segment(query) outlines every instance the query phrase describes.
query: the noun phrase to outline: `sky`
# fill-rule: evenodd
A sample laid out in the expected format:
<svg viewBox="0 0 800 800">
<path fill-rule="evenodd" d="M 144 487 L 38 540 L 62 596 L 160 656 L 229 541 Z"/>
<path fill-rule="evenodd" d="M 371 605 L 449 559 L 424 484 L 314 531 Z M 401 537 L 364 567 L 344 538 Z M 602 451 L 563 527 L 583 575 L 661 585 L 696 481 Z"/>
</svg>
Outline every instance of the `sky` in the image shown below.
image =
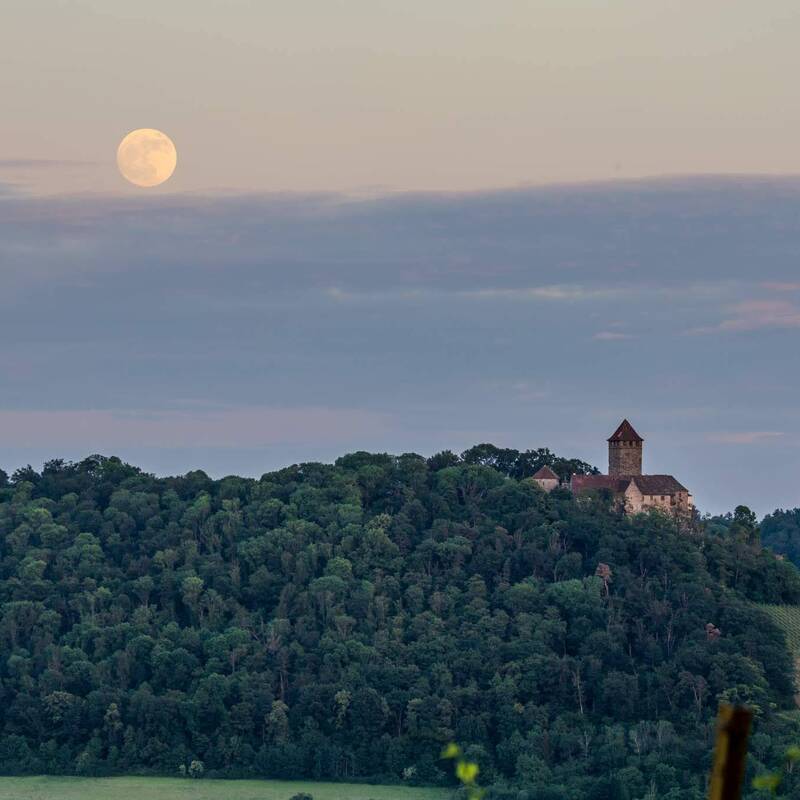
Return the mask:
<svg viewBox="0 0 800 800">
<path fill-rule="evenodd" d="M 0 31 L 0 94 L 5 112 L 0 130 L 0 466 L 8 471 L 56 457 L 114 454 L 161 475 L 202 468 L 212 475 L 256 474 L 298 461 L 329 460 L 356 449 L 429 454 L 488 441 L 521 449 L 544 447 L 606 467 L 606 439 L 625 415 L 645 438 L 645 471 L 673 473 L 693 491 L 700 510 L 719 514 L 743 502 L 761 513 L 800 505 L 800 176 L 800 112 L 790 77 L 800 68 L 800 6 L 776 0 L 761 8 L 751 2 L 519 2 L 336 0 L 154 2 L 5 0 Z M 176 142 L 179 166 L 169 183 L 146 191 L 126 184 L 115 167 L 116 144 L 138 126 L 162 129 Z"/>
<path fill-rule="evenodd" d="M 792 81 L 800 69 L 800 6 L 793 0 L 613 0 L 168 0 L 3 0 L 0 33 L 0 93 L 3 103 L 0 150 L 6 157 L 82 162 L 76 167 L 37 176 L 42 190 L 123 191 L 110 154 L 127 131 L 144 126 L 164 130 L 178 145 L 181 161 L 168 191 L 220 189 L 275 191 L 461 190 L 669 174 L 752 172 L 776 174 L 800 173 L 800 111 Z"/>
</svg>

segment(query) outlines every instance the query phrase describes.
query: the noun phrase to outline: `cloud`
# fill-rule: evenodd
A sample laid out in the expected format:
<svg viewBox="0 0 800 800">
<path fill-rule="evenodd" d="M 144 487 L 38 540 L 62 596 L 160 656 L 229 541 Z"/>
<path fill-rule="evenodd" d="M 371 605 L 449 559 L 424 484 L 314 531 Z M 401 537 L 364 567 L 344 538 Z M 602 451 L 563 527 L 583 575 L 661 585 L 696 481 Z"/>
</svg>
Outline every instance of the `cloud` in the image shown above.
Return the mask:
<svg viewBox="0 0 800 800">
<path fill-rule="evenodd" d="M 778 292 L 789 292 L 800 291 L 800 282 L 765 282 L 760 285 L 766 289 Z"/>
<path fill-rule="evenodd" d="M 414 301 L 440 297 L 445 293 L 435 290 L 429 290 L 424 288 L 380 291 L 351 291 L 336 287 L 329 287 L 324 290 L 324 295 L 338 303 L 372 303 L 402 300 Z"/>
<path fill-rule="evenodd" d="M 726 432 L 708 434 L 706 438 L 710 442 L 721 444 L 744 445 L 759 444 L 768 442 L 783 437 L 785 433 L 770 431 L 748 431 L 744 432 Z"/>
<path fill-rule="evenodd" d="M 261 407 L 244 407 L 220 410 L 151 411 L 131 410 L 58 410 L 52 411 L 0 410 L 0 441 L 9 447 L 83 448 L 87 452 L 109 452 L 126 447 L 226 447 L 251 448 L 290 443 L 339 443 L 383 433 L 392 427 L 388 415 L 363 410 L 319 407 L 279 408 Z"/>
<path fill-rule="evenodd" d="M 324 291 L 332 299 L 342 302 L 371 302 L 385 300 L 411 300 L 456 298 L 481 301 L 535 301 L 572 302 L 608 299 L 631 293 L 623 289 L 618 290 L 578 286 L 543 285 L 545 286 L 527 286 L 511 288 L 488 288 L 468 290 L 460 290 L 434 289 L 421 287 L 381 292 L 372 292 L 350 291 L 337 287 L 330 287 Z"/>
<path fill-rule="evenodd" d="M 0 221 L 0 261 L 20 281 L 81 278 L 131 272 L 158 291 L 171 281 L 212 296 L 228 295 L 236 288 L 248 299 L 278 291 L 334 288 L 343 293 L 442 291 L 499 300 L 605 301 L 656 288 L 685 292 L 688 285 L 703 284 L 712 291 L 726 283 L 752 282 L 755 263 L 762 281 L 777 285 L 795 282 L 800 235 L 800 185 L 795 181 L 742 180 L 735 183 L 709 179 L 700 181 L 623 183 L 456 194 L 407 194 L 359 199 L 333 195 L 202 195 L 27 197 L 6 198 Z M 5 166 L 56 167 L 67 163 L 8 158 Z M 73 242 L 73 252 L 61 253 L 63 241 Z"/>
<path fill-rule="evenodd" d="M 610 298 L 619 296 L 627 291 L 623 288 L 614 289 L 591 287 L 576 285 L 545 285 L 541 286 L 524 286 L 512 288 L 489 288 L 463 291 L 458 293 L 463 296 L 481 299 L 526 300 L 567 301 L 579 301 Z"/>
<path fill-rule="evenodd" d="M 594 334 L 592 338 L 599 341 L 612 341 L 629 340 L 635 337 L 631 335 L 617 331 L 601 331 Z"/>
<path fill-rule="evenodd" d="M 21 158 L 11 159 L 0 159 L 0 169 L 14 170 L 21 169 L 27 170 L 32 169 L 56 169 L 94 165 L 100 162 L 91 161 L 39 159 Z"/>
<path fill-rule="evenodd" d="M 786 300 L 750 300 L 731 306 L 728 310 L 731 316 L 712 326 L 693 329 L 690 333 L 703 334 L 717 332 L 746 332 L 767 329 L 791 329 L 800 328 L 800 308 Z"/>
</svg>

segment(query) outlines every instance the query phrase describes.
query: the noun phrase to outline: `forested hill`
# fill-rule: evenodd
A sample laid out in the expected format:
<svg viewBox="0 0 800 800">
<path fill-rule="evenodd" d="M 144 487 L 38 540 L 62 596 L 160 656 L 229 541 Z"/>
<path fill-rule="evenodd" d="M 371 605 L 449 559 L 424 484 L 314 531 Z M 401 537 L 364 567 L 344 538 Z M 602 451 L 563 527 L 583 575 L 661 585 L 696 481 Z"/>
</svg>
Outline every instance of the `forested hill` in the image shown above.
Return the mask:
<svg viewBox="0 0 800 800">
<path fill-rule="evenodd" d="M 481 779 L 501 798 L 548 800 L 701 799 L 709 761 L 718 700 L 747 701 L 758 713 L 750 760 L 751 771 L 780 763 L 787 742 L 800 740 L 793 700 L 792 663 L 782 634 L 756 604 L 800 603 L 800 580 L 794 566 L 761 549 L 751 515 L 741 508 L 729 519 L 683 524 L 657 514 L 623 517 L 601 497 L 577 501 L 564 489 L 545 494 L 523 476 L 548 461 L 563 475 L 592 468 L 542 451 L 524 454 L 483 446 L 459 457 L 447 452 L 434 457 L 351 454 L 331 465 L 302 464 L 252 479 L 210 480 L 203 472 L 158 479 L 112 458 L 93 457 L 75 465 L 51 461 L 40 474 L 29 468 L 0 479 L 0 770 L 92 774 L 150 771 L 175 775 L 180 765 L 202 760 L 207 775 L 346 778 L 432 783 L 450 781 L 447 765 L 438 759 L 442 744 L 455 739 L 481 764 Z"/>
</svg>

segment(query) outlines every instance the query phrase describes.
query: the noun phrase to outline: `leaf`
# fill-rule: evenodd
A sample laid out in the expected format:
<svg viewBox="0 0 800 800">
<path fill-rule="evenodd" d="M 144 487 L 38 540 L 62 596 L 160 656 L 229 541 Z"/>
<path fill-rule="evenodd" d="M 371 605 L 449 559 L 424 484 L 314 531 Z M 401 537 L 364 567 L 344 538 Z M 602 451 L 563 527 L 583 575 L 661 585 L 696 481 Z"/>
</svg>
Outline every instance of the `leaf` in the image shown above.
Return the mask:
<svg viewBox="0 0 800 800">
<path fill-rule="evenodd" d="M 451 742 L 444 748 L 442 752 L 440 757 L 443 759 L 450 759 L 458 757 L 461 755 L 461 751 L 460 747 L 456 744 Z"/>
<path fill-rule="evenodd" d="M 777 773 L 764 774 L 753 779 L 753 787 L 757 789 L 764 789 L 775 792 L 781 781 L 781 776 Z"/>
<path fill-rule="evenodd" d="M 786 752 L 786 758 L 792 761 L 796 761 L 800 760 L 800 746 L 794 745 L 788 748 Z"/>
<path fill-rule="evenodd" d="M 479 772 L 479 767 L 477 763 L 471 762 L 461 761 L 457 763 L 456 771 L 456 775 L 459 780 L 466 784 L 473 784 Z"/>
</svg>

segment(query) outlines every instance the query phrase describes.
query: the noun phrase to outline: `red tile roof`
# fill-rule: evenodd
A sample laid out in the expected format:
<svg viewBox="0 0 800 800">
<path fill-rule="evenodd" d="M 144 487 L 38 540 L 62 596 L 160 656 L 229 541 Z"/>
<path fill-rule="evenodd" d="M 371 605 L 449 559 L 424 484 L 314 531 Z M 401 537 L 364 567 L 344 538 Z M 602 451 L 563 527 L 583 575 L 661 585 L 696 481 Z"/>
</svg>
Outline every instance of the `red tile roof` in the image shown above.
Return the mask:
<svg viewBox="0 0 800 800">
<path fill-rule="evenodd" d="M 571 479 L 571 488 L 574 493 L 585 491 L 607 489 L 615 493 L 623 493 L 629 485 L 631 478 L 605 475 L 573 475 Z"/>
<path fill-rule="evenodd" d="M 627 419 L 624 419 L 617 429 L 607 441 L 609 442 L 624 441 L 633 441 L 640 442 L 645 441 L 639 435 L 628 421 Z"/>
<path fill-rule="evenodd" d="M 621 494 L 625 492 L 631 482 L 635 483 L 643 495 L 649 496 L 656 495 L 672 495 L 682 492 L 688 493 L 688 490 L 671 475 L 647 475 L 625 476 L 591 475 L 573 475 L 570 484 L 573 493 L 604 489 L 607 489 L 617 494 Z"/>
<path fill-rule="evenodd" d="M 688 492 L 688 490 L 671 475 L 642 475 L 632 477 L 643 495 L 670 495 L 682 492 Z"/>
<path fill-rule="evenodd" d="M 560 480 L 558 475 L 548 466 L 543 466 L 531 477 L 534 479 L 539 479 Z"/>
</svg>

